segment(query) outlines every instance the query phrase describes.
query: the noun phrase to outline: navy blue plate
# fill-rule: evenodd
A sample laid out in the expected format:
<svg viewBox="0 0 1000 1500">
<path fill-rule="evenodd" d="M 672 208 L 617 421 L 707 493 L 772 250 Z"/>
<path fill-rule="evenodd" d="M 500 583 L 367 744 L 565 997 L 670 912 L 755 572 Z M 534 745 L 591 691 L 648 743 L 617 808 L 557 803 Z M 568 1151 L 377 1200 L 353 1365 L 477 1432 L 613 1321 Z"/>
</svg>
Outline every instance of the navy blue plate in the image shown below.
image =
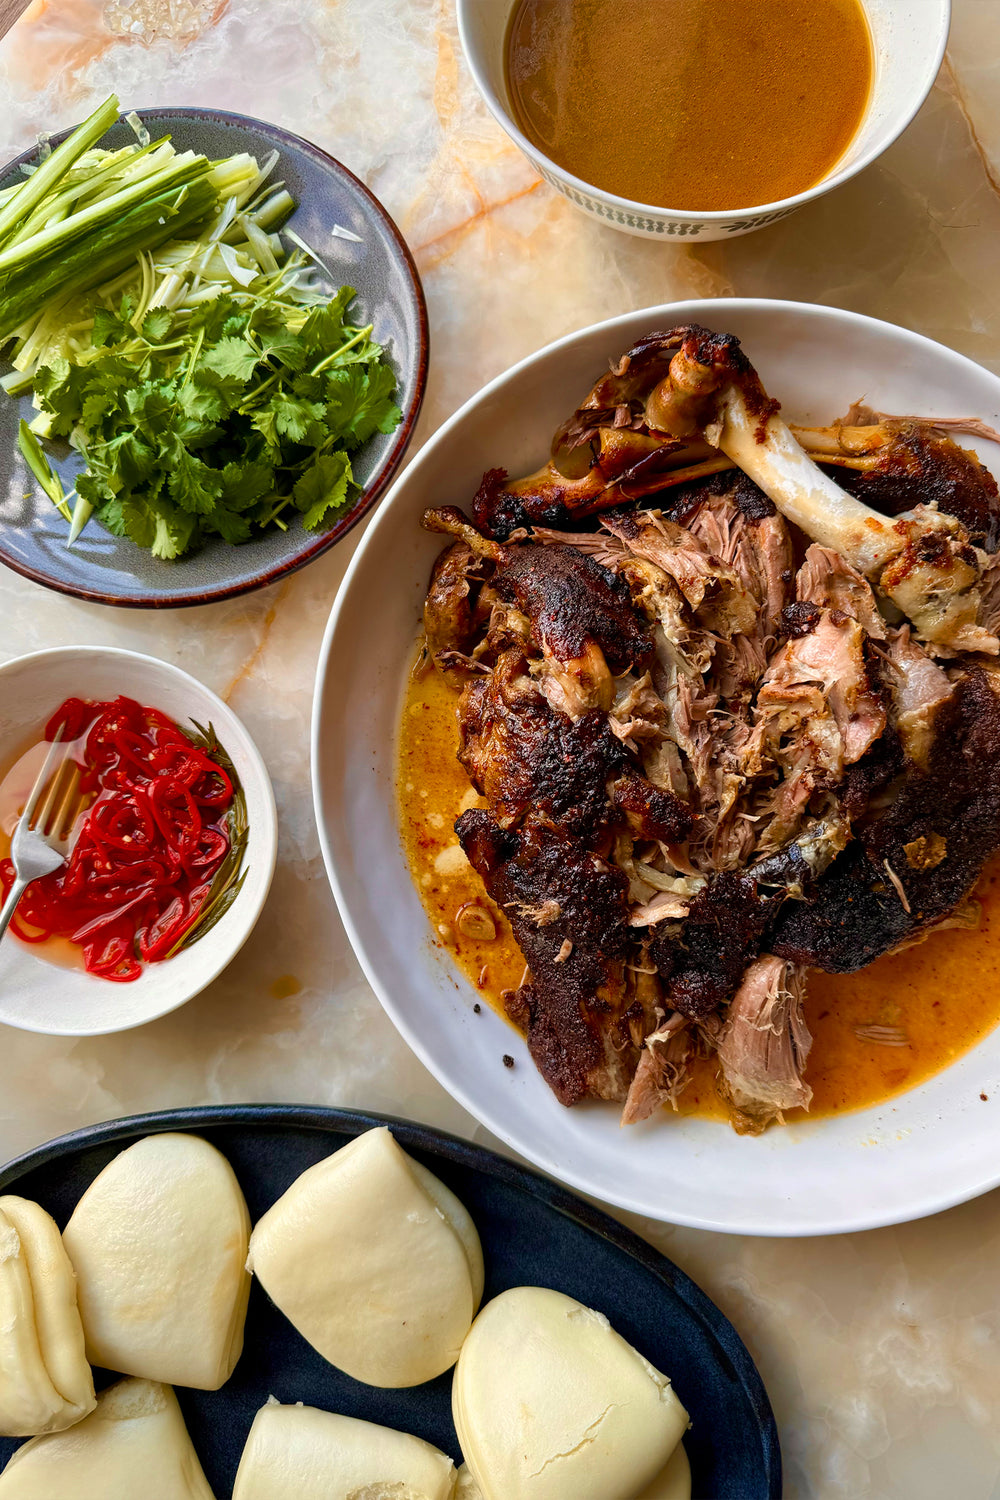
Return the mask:
<svg viewBox="0 0 1000 1500">
<path fill-rule="evenodd" d="M 248 1105 L 182 1109 L 126 1118 L 66 1135 L 10 1163 L 0 1174 L 0 1190 L 38 1200 L 63 1226 L 86 1187 L 118 1152 L 153 1131 L 194 1131 L 214 1144 L 232 1163 L 255 1222 L 301 1172 L 371 1127 L 388 1124 L 401 1145 L 440 1177 L 467 1204 L 482 1239 L 486 1268 L 485 1300 L 514 1285 L 531 1284 L 555 1288 L 597 1309 L 656 1366 L 669 1374 L 693 1421 L 685 1442 L 691 1462 L 694 1500 L 780 1500 L 781 1466 L 777 1432 L 766 1392 L 747 1350 L 726 1318 L 681 1270 L 620 1224 L 552 1182 L 498 1155 L 423 1125 L 349 1111 L 305 1107 Z M 450 1412 L 451 1375 L 409 1390 L 379 1390 L 361 1384 L 326 1364 L 253 1284 L 243 1354 L 228 1385 L 218 1392 L 177 1391 L 197 1451 L 216 1496 L 228 1496 L 252 1417 L 270 1394 L 287 1404 L 298 1401 L 411 1431 L 461 1460 Z M 0 1438 L 0 1468 L 19 1442 Z"/>
<path fill-rule="evenodd" d="M 426 308 L 419 276 L 405 241 L 382 205 L 350 171 L 316 146 L 276 126 L 236 114 L 199 108 L 138 110 L 153 139 L 169 134 L 177 150 L 192 149 L 214 160 L 246 150 L 262 160 L 274 149 L 280 156 L 271 179 L 283 181 L 298 205 L 289 223 L 333 271 L 339 284 L 353 285 L 358 294 L 352 313 L 358 322 L 370 322 L 398 377 L 396 400 L 403 418 L 393 434 L 376 434 L 351 460 L 362 491 L 330 529 L 310 534 L 295 519 L 285 532 L 275 526 L 237 547 L 215 538 L 200 550 L 173 562 L 159 559 L 126 538 L 115 537 L 92 518 L 71 550 L 66 545 L 68 526 L 28 473 L 17 447 L 17 419 L 33 417 L 30 395 L 14 401 L 0 391 L 0 561 L 36 582 L 92 602 L 131 607 L 174 607 L 213 602 L 260 588 L 303 566 L 335 544 L 374 506 L 397 471 L 413 433 L 426 385 L 429 337 Z M 0 188 L 20 179 L 20 165 L 37 157 L 37 146 L 0 170 Z M 119 120 L 100 143 L 119 148 L 135 140 L 131 127 Z M 79 458 L 52 462 L 70 490 Z M 333 236 L 335 225 L 352 233 L 356 240 Z M 68 132 L 51 137 L 56 145 Z M 0 357 L 0 373 L 10 367 Z"/>
</svg>

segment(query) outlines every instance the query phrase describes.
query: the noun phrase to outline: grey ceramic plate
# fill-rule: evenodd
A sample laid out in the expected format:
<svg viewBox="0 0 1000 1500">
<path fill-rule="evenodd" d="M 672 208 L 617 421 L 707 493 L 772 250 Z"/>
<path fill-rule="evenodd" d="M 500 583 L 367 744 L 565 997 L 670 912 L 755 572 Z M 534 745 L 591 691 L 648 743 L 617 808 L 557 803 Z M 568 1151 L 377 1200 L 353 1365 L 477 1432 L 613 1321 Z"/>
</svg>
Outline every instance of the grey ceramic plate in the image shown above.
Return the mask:
<svg viewBox="0 0 1000 1500">
<path fill-rule="evenodd" d="M 330 530 L 310 535 L 294 522 L 285 533 L 277 528 L 237 547 L 215 540 L 195 555 L 172 562 L 157 559 L 128 540 L 114 537 L 92 519 L 72 549 L 66 547 L 67 525 L 28 473 L 16 445 L 18 417 L 32 415 L 29 397 L 15 403 L 0 392 L 0 561 L 36 582 L 93 602 L 132 607 L 172 607 L 210 602 L 257 589 L 306 564 L 344 536 L 376 503 L 400 464 L 411 437 L 424 393 L 428 358 L 427 314 L 420 281 L 405 241 L 378 201 L 347 169 L 313 145 L 277 127 L 239 115 L 199 109 L 138 111 L 153 137 L 169 133 L 178 149 L 194 149 L 214 159 L 247 150 L 261 159 L 276 149 L 281 155 L 273 176 L 284 181 L 299 206 L 289 223 L 335 272 L 339 283 L 356 287 L 358 321 L 371 322 L 396 372 L 402 421 L 392 435 L 377 434 L 351 461 L 364 490 Z M 129 127 L 120 121 L 103 140 L 118 147 L 135 139 Z M 0 188 L 18 178 L 20 163 L 35 157 L 31 150 L 0 174 Z M 336 224 L 359 237 L 357 242 L 332 235 Z M 67 478 L 78 460 L 55 465 Z"/>
</svg>

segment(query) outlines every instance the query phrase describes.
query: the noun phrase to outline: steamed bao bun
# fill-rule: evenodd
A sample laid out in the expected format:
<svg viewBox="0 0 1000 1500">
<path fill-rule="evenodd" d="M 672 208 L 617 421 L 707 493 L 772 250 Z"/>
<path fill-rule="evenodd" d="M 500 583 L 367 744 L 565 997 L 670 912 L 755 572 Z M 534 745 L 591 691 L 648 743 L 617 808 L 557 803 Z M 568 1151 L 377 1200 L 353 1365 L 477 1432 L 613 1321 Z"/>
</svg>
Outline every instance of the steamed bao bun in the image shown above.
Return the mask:
<svg viewBox="0 0 1000 1500">
<path fill-rule="evenodd" d="M 690 1469 L 683 1443 L 679 1443 L 659 1475 L 634 1500 L 691 1500 L 691 1482 Z M 483 1495 L 467 1466 L 463 1465 L 458 1472 L 454 1500 L 483 1500 Z M 573 1495 L 567 1495 L 566 1500 L 573 1500 Z"/>
<path fill-rule="evenodd" d="M 522 1287 L 505 1292 L 484 1307 L 463 1347 L 453 1381 L 453 1414 L 461 1448 L 484 1500 L 667 1500 L 665 1468 L 689 1423 L 669 1381 L 613 1330 L 605 1317 L 563 1294 L 542 1288 Z"/>
<path fill-rule="evenodd" d="M 96 1405 L 91 1370 L 85 1354 L 84 1336 L 77 1304 L 76 1279 L 56 1223 L 39 1205 L 18 1196 L 0 1196 L 0 1432 L 9 1437 L 61 1431 L 86 1416 Z"/>
<path fill-rule="evenodd" d="M 146 1495 L 152 1500 L 214 1500 L 184 1423 L 176 1398 L 170 1387 L 144 1380 L 126 1379 L 110 1387 L 98 1396 L 95 1410 L 67 1431 L 34 1438 L 15 1452 L 0 1476 L 0 1500 L 135 1500 Z"/>
<path fill-rule="evenodd" d="M 126 1374 L 197 1389 L 216 1390 L 228 1379 L 241 1353 L 250 1282 L 245 1267 L 250 1225 L 247 1207 L 233 1170 L 222 1154 L 200 1137 L 178 1133 L 148 1136 L 116 1156 L 85 1191 L 64 1232 L 64 1243 L 77 1275 L 79 1305 L 90 1362 Z"/>
<path fill-rule="evenodd" d="M 274 1303 L 322 1356 L 353 1378 L 383 1388 L 409 1387 L 429 1381 L 454 1365 L 481 1299 L 484 1279 L 482 1252 L 477 1232 L 464 1206 L 437 1178 L 405 1154 L 385 1127 L 368 1131 L 331 1156 L 305 1171 L 256 1225 L 251 1238 L 248 1265 Z"/>
<path fill-rule="evenodd" d="M 244 1450 L 234 1486 L 233 1500 L 453 1500 L 455 1472 L 452 1460 L 433 1446 L 413 1436 L 372 1423 L 299 1405 L 293 1407 L 270 1402 L 257 1413 Z"/>
</svg>

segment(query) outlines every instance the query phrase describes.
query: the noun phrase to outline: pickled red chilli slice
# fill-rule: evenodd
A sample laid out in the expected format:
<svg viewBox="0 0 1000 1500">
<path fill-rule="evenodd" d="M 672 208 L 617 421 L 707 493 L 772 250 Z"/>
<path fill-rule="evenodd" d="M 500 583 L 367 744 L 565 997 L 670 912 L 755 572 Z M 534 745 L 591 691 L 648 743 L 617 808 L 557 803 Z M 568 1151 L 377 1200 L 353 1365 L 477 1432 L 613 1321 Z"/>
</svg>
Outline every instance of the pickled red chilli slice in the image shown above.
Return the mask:
<svg viewBox="0 0 1000 1500">
<path fill-rule="evenodd" d="M 162 960 L 178 947 L 211 898 L 213 878 L 232 851 L 228 814 L 234 799 L 234 782 L 226 770 L 164 714 L 124 696 L 108 701 L 66 700 L 46 724 L 45 738 L 51 741 L 60 730 L 81 770 L 81 787 L 91 800 L 76 829 L 67 865 L 27 887 L 11 927 L 23 941 L 36 944 L 53 937 L 62 937 L 82 948 L 86 970 L 116 982 L 131 982 L 140 976 L 143 963 Z M 0 861 L 0 883 L 5 894 L 15 878 L 10 860 Z"/>
</svg>

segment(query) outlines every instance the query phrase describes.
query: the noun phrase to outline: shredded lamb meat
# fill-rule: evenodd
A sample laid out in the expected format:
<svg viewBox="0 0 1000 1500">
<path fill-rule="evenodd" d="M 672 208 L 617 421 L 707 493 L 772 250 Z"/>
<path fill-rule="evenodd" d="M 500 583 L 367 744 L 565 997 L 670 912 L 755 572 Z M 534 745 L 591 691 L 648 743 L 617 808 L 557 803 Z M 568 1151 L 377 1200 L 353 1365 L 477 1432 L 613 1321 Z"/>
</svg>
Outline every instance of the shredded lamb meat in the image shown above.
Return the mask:
<svg viewBox="0 0 1000 1500">
<path fill-rule="evenodd" d="M 473 502 L 474 523 L 452 506 L 427 512 L 424 525 L 452 539 L 434 567 L 423 614 L 428 652 L 458 696 L 459 758 L 487 805 L 462 814 L 456 832 L 491 897 L 507 912 L 527 965 L 524 981 L 505 1001 L 540 1070 L 564 1105 L 592 1097 L 620 1102 L 627 1125 L 678 1101 L 695 1051 L 712 1050 L 735 1129 L 755 1133 L 811 1099 L 804 1073 L 810 1040 L 801 1009 L 808 969 L 854 970 L 945 925 L 970 925 L 971 891 L 986 860 L 1000 848 L 1000 680 L 995 662 L 1000 603 L 1000 500 L 992 475 L 939 424 L 855 410 L 834 428 L 788 430 L 733 337 L 693 327 L 648 336 L 620 359 L 557 434 L 548 465 L 519 481 L 490 470 Z"/>
</svg>

